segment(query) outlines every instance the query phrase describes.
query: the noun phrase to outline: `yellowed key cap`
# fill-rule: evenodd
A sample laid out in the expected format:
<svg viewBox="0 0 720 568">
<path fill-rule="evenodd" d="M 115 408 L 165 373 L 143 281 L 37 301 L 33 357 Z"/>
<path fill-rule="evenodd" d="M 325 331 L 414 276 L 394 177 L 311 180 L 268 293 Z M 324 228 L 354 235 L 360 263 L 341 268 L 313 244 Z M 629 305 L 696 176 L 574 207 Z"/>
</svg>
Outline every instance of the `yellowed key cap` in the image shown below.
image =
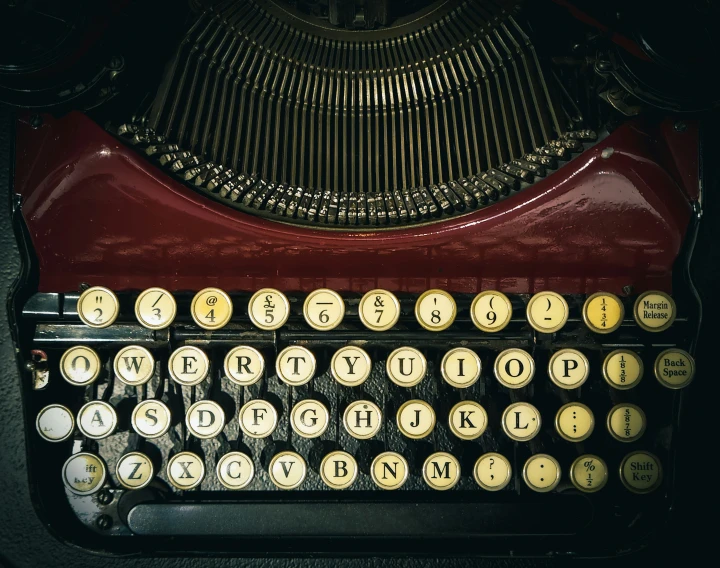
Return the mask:
<svg viewBox="0 0 720 568">
<path fill-rule="evenodd" d="M 358 347 L 352 346 L 345 346 L 337 351 L 333 355 L 330 366 L 331 373 L 335 379 L 341 384 L 348 387 L 357 387 L 366 381 L 372 370 L 372 363 L 370 358 L 366 351 Z"/>
<path fill-rule="evenodd" d="M 500 292 L 494 291 L 485 291 L 478 294 L 473 300 L 470 311 L 471 318 L 475 326 L 482 331 L 492 333 L 500 331 L 506 327 L 510 322 L 512 317 L 512 305 L 509 299 L 505 295 Z"/>
<path fill-rule="evenodd" d="M 127 489 L 140 489 L 146 486 L 152 481 L 154 474 L 154 470 L 152 462 L 145 454 L 138 452 L 132 452 L 122 456 L 118 461 L 116 465 L 116 476 L 120 484 Z"/>
<path fill-rule="evenodd" d="M 320 466 L 320 474 L 322 479 L 327 486 L 333 489 L 339 490 L 346 489 L 354 483 L 358 474 L 358 467 L 355 458 L 349 453 L 342 451 L 333 451 L 326 455 L 323 459 Z"/>
<path fill-rule="evenodd" d="M 380 408 L 372 402 L 367 400 L 357 400 L 349 404 L 343 415 L 343 423 L 345 428 L 351 436 L 357 439 L 369 439 L 376 435 L 382 425 L 382 413 Z"/>
<path fill-rule="evenodd" d="M 433 489 L 441 491 L 452 489 L 460 481 L 460 463 L 452 454 L 445 452 L 436 452 L 429 456 L 425 461 L 422 470 L 424 480 L 427 485 Z"/>
<path fill-rule="evenodd" d="M 307 468 L 305 460 L 297 453 L 290 451 L 284 451 L 274 456 L 270 463 L 268 472 L 271 480 L 278 488 L 288 490 L 299 487 L 303 482 L 307 473 Z"/>
<path fill-rule="evenodd" d="M 664 351 L 657 356 L 654 367 L 655 375 L 658 381 L 664 386 L 671 389 L 680 389 L 689 385 L 693 380 L 695 373 L 695 365 L 693 357 L 688 353 L 680 349 L 672 348 Z"/>
<path fill-rule="evenodd" d="M 314 354 L 309 350 L 304 347 L 296 345 L 291 345 L 282 350 L 278 355 L 276 361 L 276 372 L 279 379 L 291 386 L 300 386 L 306 384 L 314 377 L 316 369 L 316 360 Z"/>
<path fill-rule="evenodd" d="M 629 454 L 624 458 L 620 466 L 620 474 L 621 480 L 627 489 L 633 492 L 642 494 L 651 492 L 655 490 L 661 485 L 663 476 L 662 466 L 658 458 L 649 452 L 645 451 L 637 451 Z"/>
<path fill-rule="evenodd" d="M 430 404 L 421 400 L 410 400 L 401 405 L 397 413 L 397 424 L 400 431 L 409 438 L 414 439 L 421 439 L 426 437 L 431 433 L 435 426 L 436 418 L 434 410 Z"/>
<path fill-rule="evenodd" d="M 45 407 L 39 412 L 36 418 L 36 428 L 41 437 L 47 441 L 52 442 L 61 442 L 69 438 L 73 433 L 75 422 L 72 412 L 64 406 L 57 404 L 53 404 Z"/>
<path fill-rule="evenodd" d="M 75 494 L 80 495 L 90 495 L 100 490 L 105 482 L 107 473 L 105 463 L 99 456 L 86 452 L 83 452 L 72 455 L 65 463 L 62 471 L 62 476 L 65 487 Z"/>
<path fill-rule="evenodd" d="M 175 350 L 170 356 L 168 363 L 168 370 L 171 377 L 174 381 L 184 386 L 193 386 L 202 382 L 208 375 L 210 368 L 210 362 L 208 357 L 200 348 L 193 346 L 185 345 Z"/>
<path fill-rule="evenodd" d="M 276 289 L 266 288 L 258 291 L 250 298 L 248 305 L 248 314 L 253 324 L 260 329 L 267 330 L 276 330 L 282 327 L 288 320 L 290 313 L 290 305 L 286 295 Z"/>
<path fill-rule="evenodd" d="M 598 491 L 606 485 L 608 478 L 608 471 L 606 463 L 600 458 L 594 455 L 587 454 L 579 457 L 572 464 L 570 470 L 570 478 L 575 487 L 581 491 L 588 493 L 593 493 Z"/>
<path fill-rule="evenodd" d="M 233 304 L 229 295 L 223 291 L 217 288 L 206 288 L 197 293 L 194 297 L 191 304 L 191 314 L 193 319 L 198 326 L 204 329 L 213 330 L 221 329 L 231 320 L 233 313 Z"/>
<path fill-rule="evenodd" d="M 162 288 L 155 287 L 144 290 L 138 297 L 135 304 L 135 314 L 138 321 L 143 327 L 156 330 L 167 328 L 175 319 L 177 311 L 177 304 L 171 293 Z"/>
<path fill-rule="evenodd" d="M 591 435 L 594 428 L 594 417 L 590 408 L 583 404 L 576 402 L 573 402 L 563 405 L 556 414 L 555 425 L 557 431 L 561 437 L 571 442 L 579 442 L 585 440 Z"/>
<path fill-rule="evenodd" d="M 497 357 L 494 364 L 494 373 L 496 378 L 503 386 L 513 389 L 518 389 L 528 385 L 533 379 L 535 372 L 535 364 L 531 355 L 522 349 L 512 348 L 502 351 Z"/>
<path fill-rule="evenodd" d="M 264 376 L 265 368 L 264 358 L 258 350 L 248 346 L 237 346 L 228 352 L 224 360 L 224 371 L 226 376 L 235 383 L 241 386 L 248 386 L 256 383 Z"/>
<path fill-rule="evenodd" d="M 444 380 L 449 384 L 457 388 L 467 388 L 472 385 L 479 379 L 482 369 L 481 361 L 478 355 L 473 351 L 467 348 L 461 347 L 457 347 L 447 352 L 443 358 L 441 364 L 441 374 Z"/>
<path fill-rule="evenodd" d="M 306 399 L 297 403 L 293 408 L 290 415 L 290 422 L 293 429 L 299 436 L 309 439 L 316 438 L 322 435 L 326 430 L 329 424 L 329 413 L 327 409 L 323 404 L 316 400 L 310 399 Z"/>
<path fill-rule="evenodd" d="M 602 370 L 604 379 L 613 387 L 620 390 L 627 390 L 636 386 L 642 378 L 644 371 L 643 363 L 638 354 L 626 349 L 617 349 L 608 354 L 604 361 Z"/>
<path fill-rule="evenodd" d="M 427 363 L 426 359 L 422 353 L 416 349 L 411 347 L 401 347 L 391 352 L 386 361 L 386 371 L 389 379 L 399 386 L 408 388 L 417 385 L 424 379 L 427 369 Z"/>
<path fill-rule="evenodd" d="M 155 439 L 164 435 L 169 429 L 171 425 L 171 413 L 168 407 L 160 400 L 149 399 L 141 402 L 134 408 L 131 418 L 131 423 L 134 430 L 141 436 L 148 439 Z"/>
<path fill-rule="evenodd" d="M 337 292 L 327 289 L 319 289 L 310 293 L 305 300 L 303 307 L 303 311 L 306 322 L 313 328 L 320 331 L 329 331 L 337 327 L 343 320 L 345 313 L 345 305 L 343 299 Z"/>
<path fill-rule="evenodd" d="M 130 345 L 122 349 L 116 354 L 113 365 L 115 374 L 122 382 L 131 386 L 141 386 L 151 379 L 155 371 L 155 362 L 151 353 L 143 347 L 135 345 Z"/>
<path fill-rule="evenodd" d="M 608 429 L 611 435 L 619 441 L 626 442 L 632 442 L 637 440 L 644 434 L 646 427 L 646 417 L 641 408 L 633 404 L 627 403 L 622 403 L 613 407 L 608 414 L 607 423 Z"/>
<path fill-rule="evenodd" d="M 200 485 L 204 478 L 205 474 L 205 468 L 204 463 L 200 457 L 194 453 L 185 451 L 174 455 L 168 462 L 166 469 L 166 474 L 168 479 L 172 485 L 181 490 L 187 490 L 192 489 Z"/>
<path fill-rule="evenodd" d="M 637 299 L 634 305 L 634 317 L 637 324 L 646 331 L 655 332 L 659 332 L 664 331 L 670 327 L 674 321 L 676 316 L 676 306 L 674 301 L 669 295 L 659 291 L 649 291 L 640 295 Z"/>
<path fill-rule="evenodd" d="M 457 307 L 454 299 L 450 293 L 437 289 L 433 289 L 425 292 L 417 299 L 415 306 L 415 315 L 418 322 L 422 327 L 429 331 L 439 332 L 448 328 L 454 322 L 457 312 Z"/>
<path fill-rule="evenodd" d="M 541 419 L 539 411 L 532 404 L 523 402 L 518 402 L 507 407 L 502 416 L 502 425 L 505 432 L 511 439 L 522 442 L 530 440 L 536 436 L 540 430 L 541 424 Z"/>
<path fill-rule="evenodd" d="M 246 402 L 239 412 L 239 423 L 240 427 L 244 433 L 252 438 L 260 439 L 270 436 L 274 431 L 277 425 L 278 419 L 278 415 L 277 411 L 271 403 L 262 399 L 256 399 Z"/>
<path fill-rule="evenodd" d="M 361 322 L 369 329 L 373 331 L 385 331 L 393 327 L 397 322 L 400 316 L 400 304 L 396 296 L 387 290 L 377 289 L 366 293 L 361 300 L 359 305 L 358 312 Z"/>
<path fill-rule="evenodd" d="M 238 452 L 229 452 L 222 457 L 218 462 L 216 468 L 216 474 L 222 485 L 231 490 L 239 490 L 248 486 L 251 482 L 254 476 L 254 465 L 252 459 L 244 453 Z"/>
<path fill-rule="evenodd" d="M 507 486 L 511 479 L 512 473 L 512 468 L 510 462 L 502 455 L 494 452 L 490 452 L 483 455 L 476 461 L 473 472 L 476 483 L 482 488 L 489 491 L 497 491 L 501 490 Z"/>
<path fill-rule="evenodd" d="M 119 303 L 116 295 L 110 290 L 103 287 L 98 286 L 89 288 L 81 294 L 77 302 L 77 309 L 80 319 L 87 325 L 94 328 L 105 328 L 113 324 L 119 315 Z"/>
<path fill-rule="evenodd" d="M 200 400 L 192 405 L 188 410 L 186 414 L 186 426 L 190 434 L 200 439 L 210 439 L 219 435 L 222 431 L 225 425 L 225 415 L 223 409 L 217 402 L 209 400 Z"/>
<path fill-rule="evenodd" d="M 405 458 L 400 454 L 393 452 L 383 452 L 376 457 L 373 461 L 370 468 L 371 477 L 376 485 L 382 489 L 389 490 L 396 490 L 403 486 L 407 479 L 409 474 L 409 467 Z"/>
<path fill-rule="evenodd" d="M 537 454 L 530 457 L 525 464 L 523 471 L 523 478 L 528 487 L 534 491 L 543 493 L 551 491 L 557 487 L 561 477 L 561 469 L 557 460 L 551 456 L 546 454 Z"/>
<path fill-rule="evenodd" d="M 587 380 L 590 370 L 589 362 L 585 355 L 581 352 L 575 349 L 566 348 L 556 352 L 551 358 L 548 367 L 548 374 L 554 384 L 563 389 L 572 389 L 579 388 Z"/>
<path fill-rule="evenodd" d="M 553 333 L 558 331 L 566 324 L 569 314 L 569 308 L 567 302 L 561 295 L 554 292 L 545 291 L 535 294 L 530 300 L 527 306 L 527 319 L 531 326 L 537 331 L 543 333 Z"/>
<path fill-rule="evenodd" d="M 478 438 L 485 432 L 488 422 L 487 411 L 477 402 L 469 400 L 462 401 L 453 406 L 449 413 L 449 417 L 448 421 L 450 429 L 454 435 L 463 440 L 473 440 Z"/>
<path fill-rule="evenodd" d="M 624 316 L 624 306 L 618 297 L 613 294 L 602 292 L 598 292 L 588 297 L 583 307 L 583 319 L 588 328 L 595 333 L 604 334 L 610 333 L 618 329 L 622 323 Z"/>
<path fill-rule="evenodd" d="M 113 434 L 117 426 L 117 414 L 114 408 L 106 402 L 99 400 L 94 400 L 87 403 L 78 411 L 77 418 L 77 424 L 79 429 L 86 437 L 97 440 L 105 438 Z"/>
<path fill-rule="evenodd" d="M 83 346 L 75 346 L 64 352 L 60 362 L 60 368 L 61 374 L 66 381 L 76 386 L 86 386 L 96 380 L 100 373 L 101 367 L 101 362 L 99 357 L 93 349 Z"/>
</svg>

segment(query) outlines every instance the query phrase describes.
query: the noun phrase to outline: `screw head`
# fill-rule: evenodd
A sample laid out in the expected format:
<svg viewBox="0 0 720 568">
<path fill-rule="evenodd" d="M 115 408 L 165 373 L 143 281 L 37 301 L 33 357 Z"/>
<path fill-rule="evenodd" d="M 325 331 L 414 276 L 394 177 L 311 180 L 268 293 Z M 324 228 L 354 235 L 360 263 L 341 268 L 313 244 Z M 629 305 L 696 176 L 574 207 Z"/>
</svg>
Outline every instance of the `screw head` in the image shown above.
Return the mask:
<svg viewBox="0 0 720 568">
<path fill-rule="evenodd" d="M 687 125 L 685 122 L 681 121 L 677 121 L 674 125 L 674 130 L 677 132 L 683 132 L 687 130 Z"/>
<path fill-rule="evenodd" d="M 106 490 L 103 490 L 98 494 L 97 499 L 100 504 L 104 505 L 108 505 L 113 501 L 113 497 L 112 493 Z"/>
<path fill-rule="evenodd" d="M 98 517 L 96 521 L 96 525 L 99 529 L 104 530 L 109 530 L 112 526 L 113 522 L 112 518 L 108 515 L 103 514 Z"/>
</svg>

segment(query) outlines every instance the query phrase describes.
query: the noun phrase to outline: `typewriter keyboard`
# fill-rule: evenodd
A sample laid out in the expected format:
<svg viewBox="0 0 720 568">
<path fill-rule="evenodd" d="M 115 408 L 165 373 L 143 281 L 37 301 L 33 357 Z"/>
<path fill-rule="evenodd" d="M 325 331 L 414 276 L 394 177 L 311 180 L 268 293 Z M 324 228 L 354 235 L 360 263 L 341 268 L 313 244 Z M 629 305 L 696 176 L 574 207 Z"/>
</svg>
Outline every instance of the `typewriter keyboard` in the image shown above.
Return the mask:
<svg viewBox="0 0 720 568">
<path fill-rule="evenodd" d="M 378 290 L 353 295 L 322 288 L 297 295 L 267 288 L 248 295 L 209 288 L 193 294 L 154 288 L 135 294 L 91 286 L 79 294 L 35 294 L 24 303 L 23 322 L 30 331 L 32 349 L 26 354 L 30 413 L 36 427 L 32 442 L 42 463 L 42 482 L 63 486 L 78 517 L 95 531 L 144 534 L 191 530 L 174 527 L 147 503 L 220 503 L 230 495 L 259 494 L 270 500 L 292 493 L 320 502 L 387 500 L 389 493 L 420 501 L 439 491 L 459 501 L 482 501 L 501 494 L 510 499 L 568 494 L 615 502 L 661 495 L 670 473 L 678 391 L 693 381 L 692 328 L 684 306 L 658 290 L 622 297 L 602 292 L 587 296 L 540 292 L 533 295 L 506 295 L 497 291 L 458 295 L 437 289 L 417 295 Z M 135 508 L 116 504 L 127 498 Z"/>
</svg>

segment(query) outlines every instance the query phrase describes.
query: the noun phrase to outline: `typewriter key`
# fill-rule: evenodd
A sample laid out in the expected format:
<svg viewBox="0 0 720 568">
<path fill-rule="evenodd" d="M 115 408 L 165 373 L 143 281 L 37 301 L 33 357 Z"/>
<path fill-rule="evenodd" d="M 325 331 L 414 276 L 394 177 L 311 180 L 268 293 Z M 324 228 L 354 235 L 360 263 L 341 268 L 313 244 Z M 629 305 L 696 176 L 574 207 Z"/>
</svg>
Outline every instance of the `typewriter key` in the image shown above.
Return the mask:
<svg viewBox="0 0 720 568">
<path fill-rule="evenodd" d="M 188 410 L 186 416 L 186 425 L 190 433 L 197 438 L 202 439 L 210 439 L 216 437 L 223 429 L 225 425 L 225 415 L 220 405 L 213 401 L 209 400 L 202 400 L 193 404 Z"/>
<path fill-rule="evenodd" d="M 380 454 L 373 460 L 370 469 L 371 476 L 375 484 L 382 489 L 389 490 L 396 490 L 403 486 L 407 479 L 409 474 L 409 467 L 405 458 L 400 454 L 388 451 Z"/>
<path fill-rule="evenodd" d="M 631 351 L 623 349 L 618 349 L 608 354 L 604 361 L 602 370 L 604 379 L 613 387 L 620 390 L 626 390 L 635 387 L 641 380 L 644 372 L 642 359 L 635 353 Z"/>
<path fill-rule="evenodd" d="M 231 490 L 237 490 L 242 489 L 248 486 L 254 477 L 254 465 L 252 459 L 244 453 L 238 452 L 228 452 L 217 462 L 216 473 L 219 481 L 227 488 Z"/>
<path fill-rule="evenodd" d="M 559 435 L 570 442 L 579 442 L 585 440 L 591 435 L 594 428 L 594 417 L 590 408 L 583 404 L 576 402 L 571 402 L 561 407 L 558 411 L 555 418 L 555 428 Z"/>
<path fill-rule="evenodd" d="M 115 430 L 117 426 L 117 414 L 114 408 L 106 402 L 98 400 L 87 402 L 78 412 L 77 419 L 78 427 L 84 436 L 89 438 L 98 440 L 110 436 Z"/>
<path fill-rule="evenodd" d="M 41 437 L 47 441 L 52 442 L 61 442 L 69 438 L 73 433 L 75 422 L 72 412 L 67 408 L 58 404 L 53 404 L 43 408 L 38 414 L 36 420 L 36 428 Z"/>
<path fill-rule="evenodd" d="M 96 380 L 99 375 L 101 367 L 101 362 L 99 357 L 93 349 L 83 346 L 75 346 L 64 352 L 60 362 L 60 370 L 63 377 L 67 382 L 77 386 L 86 386 Z"/>
<path fill-rule="evenodd" d="M 270 463 L 268 472 L 271 480 L 278 488 L 289 490 L 300 486 L 306 477 L 307 469 L 305 460 L 297 453 L 290 451 L 284 451 L 273 457 Z"/>
<path fill-rule="evenodd" d="M 327 409 L 322 403 L 308 398 L 297 403 L 293 408 L 291 412 L 290 419 L 291 427 L 299 436 L 310 439 L 321 436 L 326 430 L 329 424 L 329 414 Z"/>
<path fill-rule="evenodd" d="M 424 479 L 427 485 L 433 489 L 442 491 L 451 489 L 457 484 L 460 479 L 460 462 L 452 455 L 445 452 L 436 452 L 428 457 L 424 463 L 422 471 Z"/>
<path fill-rule="evenodd" d="M 130 345 L 120 350 L 114 358 L 114 370 L 115 374 L 122 382 L 131 386 L 139 386 L 146 383 L 153 376 L 155 369 L 155 362 L 151 353 L 143 347 Z"/>
<path fill-rule="evenodd" d="M 186 345 L 175 350 L 170 356 L 168 363 L 168 371 L 173 380 L 184 386 L 193 386 L 198 384 L 206 378 L 209 372 L 210 362 L 206 354 L 198 347 Z"/>
<path fill-rule="evenodd" d="M 152 479 L 154 474 L 154 470 L 152 462 L 146 455 L 139 452 L 132 452 L 122 456 L 118 461 L 116 465 L 116 476 L 120 484 L 127 489 L 139 489 L 148 485 Z"/>
<path fill-rule="evenodd" d="M 343 423 L 348 433 L 354 438 L 363 440 L 371 438 L 376 435 L 382 425 L 382 413 L 379 407 L 372 402 L 365 400 L 358 400 L 349 404 L 343 415 Z"/>
<path fill-rule="evenodd" d="M 363 349 L 353 346 L 347 346 L 340 349 L 333 355 L 330 366 L 332 376 L 341 384 L 350 387 L 355 387 L 360 385 L 365 382 L 369 376 L 372 369 L 372 363 L 370 357 Z"/>
<path fill-rule="evenodd" d="M 658 381 L 664 386 L 671 389 L 680 389 L 685 387 L 690 384 L 694 377 L 695 371 L 695 365 L 693 357 L 688 353 L 680 349 L 672 348 L 664 351 L 657 356 L 654 367 L 655 375 Z"/>
<path fill-rule="evenodd" d="M 100 457 L 90 453 L 82 452 L 73 455 L 65 462 L 62 472 L 62 476 L 64 484 L 68 490 L 77 495 L 90 495 L 100 490 L 105 482 L 106 476 L 106 467 L 104 462 Z"/>
<path fill-rule="evenodd" d="M 291 386 L 300 386 L 305 384 L 311 380 L 315 374 L 316 368 L 316 359 L 312 352 L 305 348 L 297 345 L 292 345 L 284 349 L 278 354 L 276 362 L 276 371 L 277 375 L 282 381 Z"/>
<path fill-rule="evenodd" d="M 669 295 L 659 291 L 649 291 L 640 295 L 635 302 L 633 312 L 636 323 L 644 330 L 652 332 L 659 332 L 667 330 L 672 324 L 676 316 L 676 306 L 674 301 Z"/>
<path fill-rule="evenodd" d="M 424 401 L 415 399 L 407 401 L 401 405 L 397 413 L 397 424 L 400 431 L 407 437 L 413 439 L 421 439 L 426 437 L 433 431 L 436 422 L 436 418 L 434 410 L 430 404 Z"/>
<path fill-rule="evenodd" d="M 118 316 L 119 312 L 119 303 L 115 294 L 109 289 L 102 287 L 91 287 L 84 291 L 79 298 L 77 302 L 77 311 L 80 318 L 86 325 L 95 328 L 105 328 L 114 323 Z"/>
<path fill-rule="evenodd" d="M 495 360 L 494 369 L 495 376 L 500 383 L 507 388 L 518 389 L 523 387 L 530 383 L 534 376 L 535 368 L 535 364 L 531 355 L 522 349 L 512 348 L 501 352 Z"/>
<path fill-rule="evenodd" d="M 553 333 L 558 331 L 564 326 L 567 321 L 569 313 L 569 308 L 567 302 L 561 295 L 554 292 L 546 291 L 535 294 L 530 300 L 527 306 L 527 319 L 531 326 L 537 331 L 543 333 Z"/>
<path fill-rule="evenodd" d="M 141 436 L 148 439 L 155 439 L 164 435 L 169 429 L 171 425 L 171 413 L 169 409 L 162 401 L 149 399 L 141 402 L 134 408 L 131 418 L 131 422 L 134 430 Z"/>
<path fill-rule="evenodd" d="M 459 438 L 465 440 L 474 440 L 481 436 L 486 430 L 488 419 L 485 409 L 477 402 L 469 400 L 457 403 L 449 412 L 449 429 Z"/>
<path fill-rule="evenodd" d="M 641 408 L 633 404 L 627 403 L 622 403 L 613 407 L 608 414 L 607 421 L 607 426 L 610 433 L 614 438 L 622 442 L 633 442 L 639 439 L 645 431 L 646 427 L 646 417 Z"/>
<path fill-rule="evenodd" d="M 500 331 L 508 325 L 512 317 L 512 305 L 509 299 L 505 295 L 500 292 L 494 291 L 484 291 L 477 295 L 472 303 L 470 312 L 471 318 L 475 326 L 482 331 L 493 333 Z"/>
<path fill-rule="evenodd" d="M 548 367 L 548 374 L 554 384 L 563 389 L 572 389 L 579 388 L 587 379 L 589 375 L 589 363 L 584 354 L 577 350 L 573 349 L 562 349 L 554 354 L 551 358 Z"/>
<path fill-rule="evenodd" d="M 172 485 L 181 490 L 188 490 L 197 486 L 203 481 L 205 474 L 205 466 L 201 458 L 195 453 L 184 451 L 173 456 L 169 461 L 166 469 L 167 477 Z"/>
<path fill-rule="evenodd" d="M 479 356 L 472 350 L 462 347 L 458 347 L 446 353 L 441 362 L 441 374 L 444 380 L 449 384 L 457 388 L 466 388 L 474 384 L 480 377 L 482 366 Z"/>
<path fill-rule="evenodd" d="M 523 402 L 517 402 L 507 407 L 502 416 L 502 426 L 507 436 L 516 441 L 524 442 L 530 440 L 535 437 L 540 430 L 541 422 L 540 412 L 533 405 Z"/>
<path fill-rule="evenodd" d="M 511 479 L 512 468 L 510 463 L 505 457 L 497 453 L 491 452 L 483 455 L 476 461 L 473 472 L 476 483 L 482 488 L 489 491 L 497 491 L 501 490 L 507 486 Z"/>
<path fill-rule="evenodd" d="M 277 411 L 272 404 L 265 400 L 257 399 L 245 403 L 239 412 L 239 425 L 243 432 L 250 437 L 258 439 L 270 436 L 276 428 L 278 420 L 278 415 Z"/>
<path fill-rule="evenodd" d="M 570 471 L 570 477 L 572 482 L 578 490 L 588 493 L 593 493 L 598 491 L 606 485 L 608 478 L 608 471 L 606 463 L 600 458 L 594 455 L 582 455 L 575 460 L 571 466 Z"/>
<path fill-rule="evenodd" d="M 398 300 L 395 295 L 385 290 L 378 289 L 367 292 L 360 301 L 358 312 L 360 318 L 365 327 L 373 331 L 385 331 L 393 327 L 398 321 L 400 314 L 400 305 Z"/>
<path fill-rule="evenodd" d="M 135 304 L 135 312 L 136 318 L 141 325 L 149 329 L 158 330 L 167 328 L 174 321 L 177 310 L 177 304 L 171 293 L 162 288 L 155 287 L 144 290 L 138 297 Z"/>
<path fill-rule="evenodd" d="M 620 464 L 620 479 L 627 489 L 635 493 L 643 494 L 652 492 L 659 487 L 662 482 L 663 475 L 661 463 L 657 457 L 649 452 L 643 451 L 636 451 L 627 455 Z"/>
<path fill-rule="evenodd" d="M 283 326 L 288 320 L 290 313 L 290 305 L 286 295 L 276 289 L 266 288 L 258 291 L 250 298 L 248 305 L 248 314 L 253 324 L 257 327 L 263 330 L 276 330 Z"/>
<path fill-rule="evenodd" d="M 303 311 L 306 322 L 313 328 L 320 331 L 328 331 L 333 329 L 341 323 L 344 317 L 345 311 L 345 305 L 341 296 L 337 293 L 328 289 L 319 289 L 310 293 L 306 299 L 303 306 Z"/>
<path fill-rule="evenodd" d="M 453 297 L 447 292 L 437 289 L 425 291 L 418 299 L 415 305 L 415 315 L 418 322 L 422 327 L 429 331 L 438 332 L 447 329 L 454 322 L 457 311 L 456 303 Z"/>
<path fill-rule="evenodd" d="M 618 297 L 612 294 L 603 292 L 599 292 L 589 296 L 584 304 L 582 313 L 583 319 L 588 328 L 595 333 L 604 334 L 610 333 L 618 329 L 622 323 L 624 316 L 624 306 Z"/>
<path fill-rule="evenodd" d="M 217 330 L 223 327 L 231 320 L 233 312 L 233 306 L 232 301 L 228 294 L 221 290 L 216 288 L 206 288 L 197 293 L 194 297 L 191 304 L 191 314 L 193 319 L 198 326 L 207 330 Z"/>
<path fill-rule="evenodd" d="M 254 384 L 260 380 L 264 373 L 265 367 L 264 359 L 260 352 L 253 348 L 248 346 L 238 346 L 229 351 L 224 360 L 224 371 L 226 376 L 235 383 L 241 386 L 248 386 Z"/>
<path fill-rule="evenodd" d="M 416 385 L 422 381 L 425 376 L 427 369 L 427 362 L 423 354 L 419 351 L 411 347 L 400 347 L 392 352 L 388 357 L 386 361 L 386 371 L 389 378 L 392 382 L 399 386 L 408 388 Z"/>
<path fill-rule="evenodd" d="M 354 457 L 348 453 L 343 451 L 333 451 L 325 456 L 322 461 L 320 467 L 320 474 L 322 479 L 327 486 L 333 489 L 341 490 L 350 487 L 356 479 L 358 474 L 358 470 L 357 463 Z"/>
<path fill-rule="evenodd" d="M 545 454 L 537 454 L 530 457 L 525 464 L 522 474 L 524 480 L 528 487 L 534 491 L 543 493 L 551 491 L 558 485 L 561 475 L 561 469 L 559 464 L 556 459 L 549 455 Z"/>
</svg>

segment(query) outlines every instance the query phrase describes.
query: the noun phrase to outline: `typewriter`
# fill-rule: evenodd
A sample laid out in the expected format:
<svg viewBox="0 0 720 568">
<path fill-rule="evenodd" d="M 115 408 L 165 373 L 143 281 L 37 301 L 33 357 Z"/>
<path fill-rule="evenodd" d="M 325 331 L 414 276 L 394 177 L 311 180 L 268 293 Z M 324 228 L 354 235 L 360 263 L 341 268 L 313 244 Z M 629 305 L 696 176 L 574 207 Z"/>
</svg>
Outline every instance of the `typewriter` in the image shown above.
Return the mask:
<svg viewBox="0 0 720 568">
<path fill-rule="evenodd" d="M 702 308 L 688 269 L 702 212 L 701 113 L 717 106 L 700 63 L 678 48 L 691 32 L 680 15 L 668 23 L 662 10 L 645 20 L 620 3 L 495 0 L 398 1 L 376 0 L 221 0 L 143 7 L 130 3 L 70 3 L 29 52 L 21 64 L 3 68 L 0 96 L 22 107 L 15 122 L 13 217 L 24 266 L 11 298 L 10 313 L 23 392 L 28 474 L 38 515 L 56 537 L 76 547 L 111 554 L 412 553 L 612 555 L 641 548 L 667 520 L 673 505 L 683 400 L 697 378 L 695 358 Z M 686 17 L 710 21 L 717 10 L 708 4 Z M 661 20 L 678 34 L 662 34 Z"/>
</svg>

